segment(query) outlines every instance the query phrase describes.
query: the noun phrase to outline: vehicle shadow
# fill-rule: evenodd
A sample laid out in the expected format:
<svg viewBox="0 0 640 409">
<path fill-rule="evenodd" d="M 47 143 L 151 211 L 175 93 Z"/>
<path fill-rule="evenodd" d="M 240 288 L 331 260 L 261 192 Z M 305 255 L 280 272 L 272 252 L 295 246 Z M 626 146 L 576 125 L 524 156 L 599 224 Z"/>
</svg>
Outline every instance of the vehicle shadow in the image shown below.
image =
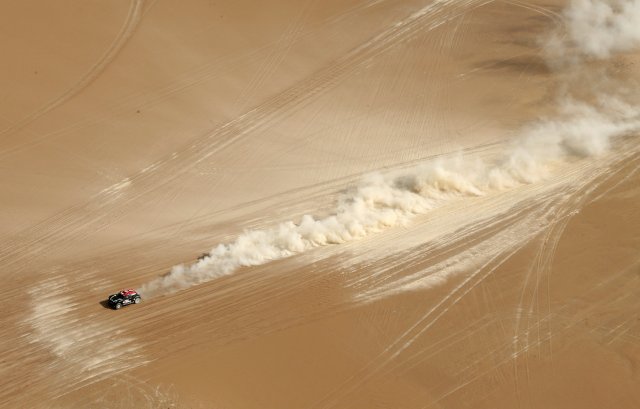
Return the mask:
<svg viewBox="0 0 640 409">
<path fill-rule="evenodd" d="M 109 306 L 108 301 L 109 300 L 103 300 L 98 303 L 104 308 L 107 309 L 113 309 Z"/>
</svg>

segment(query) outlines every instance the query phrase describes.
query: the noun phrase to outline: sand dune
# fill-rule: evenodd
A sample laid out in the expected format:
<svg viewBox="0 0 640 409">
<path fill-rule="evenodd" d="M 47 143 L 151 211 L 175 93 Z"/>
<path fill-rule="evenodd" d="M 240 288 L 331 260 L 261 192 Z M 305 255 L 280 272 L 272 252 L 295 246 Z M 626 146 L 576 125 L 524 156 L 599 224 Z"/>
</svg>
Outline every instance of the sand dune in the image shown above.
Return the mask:
<svg viewBox="0 0 640 409">
<path fill-rule="evenodd" d="M 67 0 L 54 4 L 19 1 L 1 12 L 4 96 L 0 101 L 0 146 L 2 198 L 0 263 L 3 281 L 0 375 L 0 407 L 355 408 L 639 408 L 637 365 L 640 361 L 639 281 L 640 117 L 638 87 L 640 4 L 637 0 L 498 2 L 480 0 L 396 1 L 205 1 L 121 0 L 101 4 Z M 100 302 L 122 286 L 140 288 L 145 303 L 114 312 Z"/>
</svg>

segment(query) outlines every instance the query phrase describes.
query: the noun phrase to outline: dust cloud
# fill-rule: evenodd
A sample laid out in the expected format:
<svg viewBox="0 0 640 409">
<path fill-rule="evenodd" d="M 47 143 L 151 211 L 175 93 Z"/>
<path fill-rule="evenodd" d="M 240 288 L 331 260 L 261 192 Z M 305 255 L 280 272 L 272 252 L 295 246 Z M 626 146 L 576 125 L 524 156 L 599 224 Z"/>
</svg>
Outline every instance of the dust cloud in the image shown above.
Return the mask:
<svg viewBox="0 0 640 409">
<path fill-rule="evenodd" d="M 556 164 L 575 158 L 589 158 L 609 151 L 613 138 L 635 132 L 640 128 L 640 120 L 637 107 L 624 101 L 613 86 L 608 92 L 598 91 L 594 101 L 584 102 L 565 93 L 558 98 L 556 112 L 552 117 L 540 119 L 525 126 L 498 157 L 488 162 L 476 157 L 460 154 L 435 160 L 401 171 L 369 175 L 340 197 L 332 214 L 321 219 L 308 214 L 296 221 L 286 221 L 270 228 L 245 231 L 232 242 L 218 245 L 195 264 L 174 266 L 169 272 L 146 283 L 139 290 L 146 297 L 167 294 L 233 273 L 242 267 L 258 265 L 304 252 L 317 247 L 354 241 L 395 226 L 409 223 L 411 219 L 457 198 L 483 195 L 541 181 L 548 177 Z M 612 1 L 574 0 L 563 13 L 564 26 L 560 31 L 552 33 L 546 41 L 549 67 L 555 68 L 570 65 L 579 66 L 589 59 L 607 59 L 618 53 L 629 51 L 640 45 L 640 1 Z"/>
<path fill-rule="evenodd" d="M 573 0 L 563 14 L 565 25 L 564 29 L 555 33 L 549 38 L 549 46 L 554 56 L 554 63 L 569 59 L 574 62 L 581 59 L 606 59 L 617 53 L 630 51 L 640 46 L 640 0 Z"/>
</svg>

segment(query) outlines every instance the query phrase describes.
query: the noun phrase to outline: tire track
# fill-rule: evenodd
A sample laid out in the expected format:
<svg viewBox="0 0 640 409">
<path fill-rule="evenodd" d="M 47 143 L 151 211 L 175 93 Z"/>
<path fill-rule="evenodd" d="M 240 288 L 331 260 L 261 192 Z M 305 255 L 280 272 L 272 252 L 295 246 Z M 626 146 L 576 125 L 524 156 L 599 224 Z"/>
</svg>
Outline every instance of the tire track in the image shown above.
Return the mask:
<svg viewBox="0 0 640 409">
<path fill-rule="evenodd" d="M 460 4 L 451 0 L 441 0 L 433 3 L 413 13 L 354 49 L 343 57 L 299 83 L 230 121 L 198 137 L 187 146 L 157 162 L 153 172 L 139 172 L 91 197 L 87 202 L 67 209 L 20 233 L 11 247 L 0 249 L 0 262 L 10 265 L 21 263 L 37 254 L 48 251 L 52 243 L 58 244 L 71 238 L 82 239 L 95 232 L 105 229 L 128 212 L 130 206 L 139 206 L 139 199 L 159 189 L 164 188 L 214 155 L 231 148 L 250 134 L 266 127 L 303 105 L 399 42 L 404 41 L 423 30 L 431 30 L 458 15 L 461 9 L 475 6 L 472 0 Z M 132 15 L 136 14 L 137 7 L 132 7 Z"/>
<path fill-rule="evenodd" d="M 304 30 L 305 23 L 309 16 L 310 10 L 317 0 L 309 0 L 302 8 L 293 22 L 289 24 L 287 28 L 278 40 L 276 45 L 272 51 L 268 55 L 264 64 L 252 78 L 248 85 L 243 89 L 236 101 L 236 106 L 242 107 L 248 102 L 253 93 L 263 85 L 273 74 L 278 69 L 293 46 Z"/>
<path fill-rule="evenodd" d="M 336 407 L 343 399 L 357 394 L 359 389 L 372 379 L 379 376 L 383 377 L 408 364 L 416 358 L 416 354 L 400 359 L 401 354 L 406 350 L 444 315 L 453 306 L 512 256 L 529 243 L 528 239 L 514 242 L 514 247 L 493 256 L 478 270 L 467 277 L 448 294 L 397 338 L 371 361 L 341 384 L 321 400 L 311 407 L 316 408 L 327 408 Z M 563 190 L 557 190 L 555 195 L 550 196 L 542 210 L 542 215 L 534 212 L 535 219 L 546 220 L 557 220 L 552 225 L 543 228 L 535 234 L 536 238 L 542 232 L 544 237 L 558 237 L 556 228 L 560 228 L 560 232 L 564 229 L 563 225 L 558 226 L 559 221 L 566 224 L 575 210 L 575 206 L 582 206 L 588 199 L 589 194 L 609 179 L 608 172 L 611 167 L 595 167 L 574 191 L 568 198 Z M 558 242 L 553 242 L 551 246 L 545 246 L 545 250 L 541 255 L 540 262 L 550 264 Z M 528 350 L 530 345 L 516 348 L 520 352 Z M 630 156 L 629 155 L 616 162 L 613 166 L 625 161 Z M 539 336 L 537 345 L 541 345 L 544 340 Z M 549 340 L 552 336 L 550 332 L 545 338 Z M 583 168 L 590 168 L 589 164 L 584 164 Z M 559 209 L 561 216 L 556 215 Z M 542 325 L 539 320 L 537 326 Z M 534 297 L 538 293 L 534 291 Z M 603 179 L 603 175 L 608 176 Z"/>
<path fill-rule="evenodd" d="M 160 89 L 150 93 L 146 92 L 137 92 L 125 97 L 118 103 L 106 111 L 112 112 L 126 104 L 134 105 L 143 109 L 147 109 L 186 89 L 193 87 L 208 79 L 217 78 L 214 73 L 216 69 L 220 70 L 220 75 L 233 69 L 234 64 L 245 58 L 251 58 L 272 47 L 277 46 L 279 39 L 237 56 L 226 56 L 211 63 L 207 63 L 200 67 L 187 73 L 185 77 L 170 83 Z M 13 149 L 11 154 L 36 145 L 47 139 L 75 130 L 90 124 L 98 124 L 113 118 L 107 114 L 78 121 L 65 127 L 43 135 L 38 139 L 23 144 Z M 307 32 L 301 34 L 300 38 L 311 36 L 315 29 L 325 26 L 338 24 L 347 17 L 351 17 L 356 13 L 378 3 L 378 0 L 357 5 L 335 16 L 329 17 L 325 20 L 311 26 Z M 154 0 L 143 12 L 142 17 L 155 5 L 158 0 Z M 7 155 L 0 151 L 0 160 Z"/>
<path fill-rule="evenodd" d="M 107 49 L 102 55 L 79 80 L 60 95 L 54 99 L 22 119 L 6 128 L 0 131 L 0 138 L 21 129 L 40 118 L 72 98 L 84 89 L 100 76 L 107 66 L 115 59 L 134 33 L 140 21 L 143 10 L 144 0 L 132 0 L 124 23 L 120 31 Z M 21 147 L 14 147 L 0 152 L 0 159 L 1 159 L 12 153 Z"/>
<path fill-rule="evenodd" d="M 377 376 L 394 360 L 439 319 L 454 305 L 492 273 L 514 253 L 518 250 L 518 248 L 505 256 L 501 254 L 492 258 L 477 271 L 465 279 L 431 309 L 430 309 L 378 355 L 375 359 L 366 364 L 363 368 L 348 378 L 320 401 L 314 404 L 309 408 L 334 408 L 344 399 L 357 393 L 358 389 Z"/>
<path fill-rule="evenodd" d="M 602 195 L 592 198 L 594 192 L 607 182 L 623 172 L 627 173 L 620 183 L 626 181 L 635 171 L 636 167 L 630 172 L 627 168 L 636 166 L 639 158 L 636 152 L 632 151 L 623 155 L 610 166 L 600 171 L 592 183 L 580 186 L 562 203 L 548 229 L 543 236 L 535 257 L 524 279 L 519 305 L 516 309 L 516 321 L 513 339 L 513 351 L 527 351 L 529 347 L 530 326 L 529 321 L 534 315 L 534 306 L 539 297 L 539 285 L 540 277 L 547 277 L 547 313 L 550 314 L 549 285 L 551 270 L 557 248 L 563 233 L 571 219 L 590 201 L 598 200 Z M 525 302 L 529 305 L 525 324 L 526 328 L 521 335 L 520 329 Z M 535 276 L 534 288 L 529 291 L 531 276 Z M 530 298 L 527 303 L 524 295 L 528 292 Z M 540 322 L 535 327 L 540 331 Z M 610 169 L 616 169 L 612 173 Z M 524 346 L 520 346 L 522 340 Z"/>
</svg>

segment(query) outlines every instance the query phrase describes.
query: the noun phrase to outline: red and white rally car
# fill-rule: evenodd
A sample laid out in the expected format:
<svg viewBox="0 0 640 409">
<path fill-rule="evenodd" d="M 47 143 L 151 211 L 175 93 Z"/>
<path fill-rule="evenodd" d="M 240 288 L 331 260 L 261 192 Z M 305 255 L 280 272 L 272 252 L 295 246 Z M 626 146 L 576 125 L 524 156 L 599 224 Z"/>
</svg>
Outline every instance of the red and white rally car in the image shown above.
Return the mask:
<svg viewBox="0 0 640 409">
<path fill-rule="evenodd" d="M 141 302 L 141 296 L 133 289 L 124 289 L 119 292 L 108 297 L 108 302 L 109 306 L 115 309 L 119 309 L 123 306 L 131 304 L 137 304 Z"/>
</svg>

